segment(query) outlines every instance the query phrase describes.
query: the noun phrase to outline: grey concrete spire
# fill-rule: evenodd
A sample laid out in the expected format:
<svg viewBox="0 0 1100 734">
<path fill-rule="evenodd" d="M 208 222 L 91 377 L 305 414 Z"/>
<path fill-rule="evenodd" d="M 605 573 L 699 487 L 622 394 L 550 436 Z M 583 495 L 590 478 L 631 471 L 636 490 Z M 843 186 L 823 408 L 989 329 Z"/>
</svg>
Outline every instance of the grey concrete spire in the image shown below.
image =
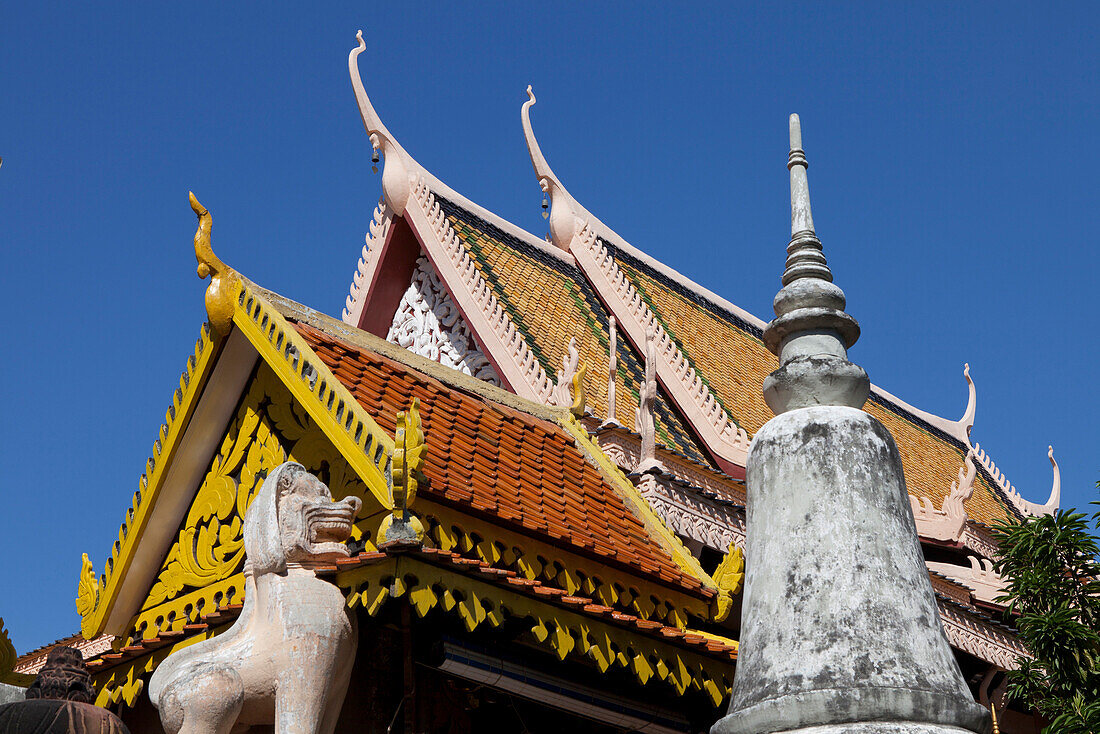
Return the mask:
<svg viewBox="0 0 1100 734">
<path fill-rule="evenodd" d="M 791 239 L 783 285 L 774 302 L 776 317 L 763 332 L 766 345 L 779 357 L 780 367 L 763 381 L 764 395 L 775 416 L 755 435 L 748 454 L 746 569 L 739 653 L 729 713 L 712 728 L 712 734 L 768 734 L 774 731 L 807 734 L 939 734 L 989 731 L 989 713 L 972 698 L 945 637 L 916 531 L 897 447 L 886 427 L 861 409 L 870 390 L 867 374 L 846 357 L 859 335 L 858 325 L 845 311 L 844 293 L 834 284 L 812 221 L 799 118 L 790 116 Z"/>
<path fill-rule="evenodd" d="M 764 381 L 764 398 L 776 415 L 791 409 L 816 405 L 845 405 L 858 408 L 867 400 L 870 381 L 863 369 L 848 361 L 846 350 L 856 342 L 860 334 L 858 323 L 844 311 L 846 300 L 843 291 L 835 285 L 813 225 L 809 196 L 806 158 L 803 150 L 800 121 L 797 115 L 790 115 L 790 151 L 788 159 L 791 197 L 791 237 L 781 289 L 772 302 L 776 316 L 764 331 L 764 344 L 780 358 L 781 368 Z"/>
</svg>

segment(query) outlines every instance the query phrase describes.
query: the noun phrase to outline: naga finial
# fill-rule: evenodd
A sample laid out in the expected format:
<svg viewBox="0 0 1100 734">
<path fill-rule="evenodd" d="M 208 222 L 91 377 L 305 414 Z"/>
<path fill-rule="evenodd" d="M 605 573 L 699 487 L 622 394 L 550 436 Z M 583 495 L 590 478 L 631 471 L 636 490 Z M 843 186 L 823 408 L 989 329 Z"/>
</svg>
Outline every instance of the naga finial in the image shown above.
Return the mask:
<svg viewBox="0 0 1100 734">
<path fill-rule="evenodd" d="M 409 410 L 398 412 L 395 434 L 395 444 L 391 468 L 391 494 L 393 505 L 391 514 L 382 521 L 379 530 L 380 541 L 422 542 L 424 535 L 424 528 L 421 522 L 410 510 L 415 500 L 419 484 L 427 482 L 421 470 L 426 454 L 426 438 L 422 428 L 419 410 L 419 398 L 413 398 Z"/>
<path fill-rule="evenodd" d="M 715 612 L 712 621 L 721 622 L 727 618 L 733 606 L 733 598 L 741 591 L 744 578 L 744 559 L 742 551 L 731 542 L 728 551 L 712 576 L 719 590 L 716 600 Z"/>
<path fill-rule="evenodd" d="M 568 407 L 573 415 L 580 417 L 584 415 L 587 397 L 584 382 L 588 369 L 588 363 L 581 364 L 576 337 L 572 337 L 568 345 L 566 354 L 562 359 L 563 369 L 557 371 L 555 384 L 552 390 L 551 397 L 552 402 L 561 407 Z"/>
<path fill-rule="evenodd" d="M 964 363 L 964 377 L 968 385 L 968 402 L 963 416 L 958 422 L 965 430 L 968 438 L 974 425 L 976 412 L 976 389 L 975 384 L 970 375 L 969 363 Z"/>
<path fill-rule="evenodd" d="M 212 217 L 208 209 L 199 202 L 193 192 L 189 192 L 190 205 L 198 218 L 198 224 L 194 237 L 194 248 L 197 261 L 197 274 L 202 280 L 210 275 L 211 281 L 205 295 L 205 303 L 209 322 L 216 332 L 222 335 L 227 334 L 231 326 L 241 280 L 236 272 L 222 261 L 214 252 L 211 245 Z"/>
<path fill-rule="evenodd" d="M 0 616 L 0 683 L 24 687 L 29 686 L 34 676 L 14 672 L 14 668 L 18 658 L 16 650 L 10 639 L 8 631 L 4 626 L 4 620 Z"/>
<path fill-rule="evenodd" d="M 1048 457 L 1052 466 L 1053 476 L 1051 493 L 1046 504 L 1043 507 L 1044 514 L 1051 514 L 1059 508 L 1060 504 L 1060 492 L 1061 488 L 1060 471 L 1058 463 L 1054 457 L 1053 448 L 1051 444 L 1048 448 Z"/>
<path fill-rule="evenodd" d="M 521 120 L 530 157 L 541 189 L 550 199 L 549 227 L 551 243 L 564 251 L 569 251 L 572 240 L 576 233 L 581 231 L 583 223 L 578 215 L 580 208 L 562 185 L 550 167 L 533 132 L 529 111 L 536 101 L 531 85 L 527 85 L 528 100 L 521 106 Z"/>
<path fill-rule="evenodd" d="M 412 190 L 412 183 L 410 179 L 410 168 L 417 166 L 388 131 L 375 110 L 365 90 L 358 67 L 358 57 L 366 47 L 362 30 L 356 33 L 357 47 L 351 50 L 348 61 L 350 77 L 363 124 L 375 151 L 380 151 L 385 160 L 382 178 L 383 195 L 386 203 L 395 214 L 403 215 Z"/>
</svg>

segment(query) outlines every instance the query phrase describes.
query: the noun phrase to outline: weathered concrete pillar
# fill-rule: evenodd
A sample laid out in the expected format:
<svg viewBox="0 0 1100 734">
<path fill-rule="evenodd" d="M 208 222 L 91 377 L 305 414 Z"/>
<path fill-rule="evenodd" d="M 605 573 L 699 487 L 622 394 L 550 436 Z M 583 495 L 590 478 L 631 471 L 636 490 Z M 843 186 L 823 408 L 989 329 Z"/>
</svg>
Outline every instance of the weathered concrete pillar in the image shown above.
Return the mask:
<svg viewBox="0 0 1100 734">
<path fill-rule="evenodd" d="M 765 343 L 780 359 L 781 367 L 764 381 L 764 397 L 776 416 L 757 433 L 750 448 L 747 467 L 748 509 L 747 565 L 739 655 L 729 713 L 714 726 L 711 734 L 765 734 L 769 732 L 803 732 L 807 734 L 989 732 L 989 714 L 972 698 L 943 633 L 932 588 L 917 537 L 897 447 L 883 424 L 861 410 L 870 390 L 867 373 L 847 359 L 847 350 L 859 338 L 859 326 L 845 311 L 845 295 L 834 283 L 812 223 L 799 118 L 790 116 L 792 235 L 782 289 L 774 299 L 776 317 L 764 332 Z"/>
</svg>

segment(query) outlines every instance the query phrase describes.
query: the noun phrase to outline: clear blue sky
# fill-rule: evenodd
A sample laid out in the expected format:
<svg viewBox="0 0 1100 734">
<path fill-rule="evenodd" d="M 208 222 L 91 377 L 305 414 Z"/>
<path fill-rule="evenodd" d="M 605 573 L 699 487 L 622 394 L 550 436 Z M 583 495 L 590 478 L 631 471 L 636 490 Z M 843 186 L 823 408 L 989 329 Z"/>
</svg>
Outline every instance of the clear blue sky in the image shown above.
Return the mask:
<svg viewBox="0 0 1100 734">
<path fill-rule="evenodd" d="M 533 3 L 362 3 L 335 9 L 272 2 L 241 11 L 224 3 L 154 4 L 131 13 L 83 4 L 9 3 L 0 24 L 0 211 L 3 248 L 2 452 L 7 475 L 0 546 L 0 610 L 21 653 L 79 629 L 73 602 L 81 552 L 87 551 L 100 572 L 205 313 L 191 243 L 195 220 L 186 202 L 189 188 L 214 212 L 214 246 L 223 259 L 266 287 L 338 316 L 380 188 L 348 81 L 346 59 L 358 27 L 366 32 L 363 77 L 378 111 L 409 152 L 451 187 L 541 236 L 540 192 L 529 166 L 518 116 L 527 83 L 535 86 L 534 126 L 552 166 L 577 198 L 630 242 L 763 318 L 768 318 L 788 242 L 787 114 L 801 113 L 817 230 L 864 335 L 852 352 L 878 385 L 931 412 L 957 419 L 966 405 L 962 363 L 969 360 L 980 393 L 975 436 L 1027 497 L 1044 502 L 1052 480 L 1045 447 L 1052 442 L 1062 466 L 1066 506 L 1096 498 L 1098 428 L 1096 289 L 1098 5 L 1037 3 L 775 3 L 690 9 L 681 4 Z"/>
</svg>

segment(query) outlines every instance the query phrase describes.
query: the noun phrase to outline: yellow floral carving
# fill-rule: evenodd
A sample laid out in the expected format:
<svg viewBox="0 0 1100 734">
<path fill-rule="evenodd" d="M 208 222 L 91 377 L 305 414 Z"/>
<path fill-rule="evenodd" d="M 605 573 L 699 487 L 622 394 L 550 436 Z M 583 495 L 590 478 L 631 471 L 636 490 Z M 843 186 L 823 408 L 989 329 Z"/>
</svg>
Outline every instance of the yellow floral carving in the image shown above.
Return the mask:
<svg viewBox="0 0 1100 734">
<path fill-rule="evenodd" d="M 419 398 L 413 398 L 410 408 L 397 414 L 394 447 L 392 458 L 391 479 L 392 514 L 383 520 L 379 530 L 380 537 L 386 539 L 388 530 L 395 524 L 407 527 L 419 540 L 424 538 L 424 528 L 419 519 L 412 515 L 410 509 L 415 500 L 418 486 L 426 480 L 420 468 L 426 458 L 426 442 L 419 413 Z"/>
<path fill-rule="evenodd" d="M 218 584 L 223 602 L 230 595 L 239 602 L 240 584 L 225 581 L 240 574 L 244 559 L 243 519 L 251 501 L 269 472 L 287 460 L 298 461 L 328 484 L 337 499 L 353 494 L 364 499 L 368 489 L 283 385 L 266 365 L 260 366 L 198 490 L 177 537 L 134 624 L 146 627 L 138 632 L 151 638 L 170 616 L 176 627 L 210 609 L 210 594 L 194 592 Z M 363 538 L 362 522 L 353 530 L 353 539 Z"/>
<path fill-rule="evenodd" d="M 78 582 L 78 593 L 75 601 L 78 614 L 82 616 L 82 633 L 87 637 L 91 637 L 90 630 L 86 628 L 91 621 L 91 614 L 99 604 L 100 592 L 100 583 L 94 571 L 93 566 L 86 553 L 82 557 L 82 566 Z"/>
</svg>

